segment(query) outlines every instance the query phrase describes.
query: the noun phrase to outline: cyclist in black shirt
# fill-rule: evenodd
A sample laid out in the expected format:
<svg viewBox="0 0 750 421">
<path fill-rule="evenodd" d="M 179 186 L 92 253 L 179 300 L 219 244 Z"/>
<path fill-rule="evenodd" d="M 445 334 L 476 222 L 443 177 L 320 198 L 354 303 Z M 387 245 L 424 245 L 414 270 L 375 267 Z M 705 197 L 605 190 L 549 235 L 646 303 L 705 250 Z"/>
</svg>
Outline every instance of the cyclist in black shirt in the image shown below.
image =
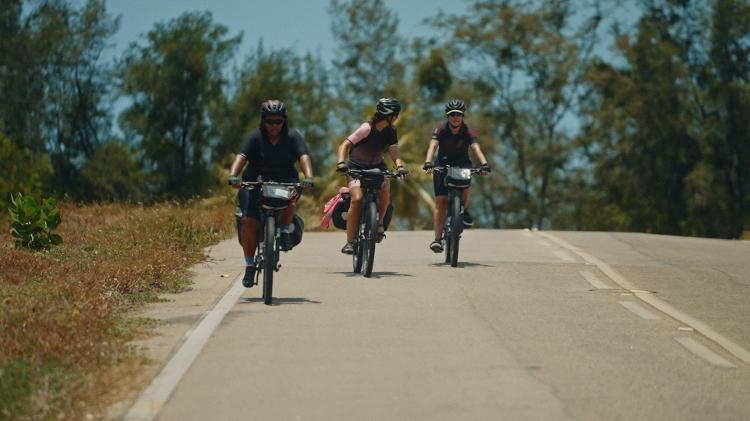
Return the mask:
<svg viewBox="0 0 750 421">
<path fill-rule="evenodd" d="M 423 170 L 430 172 L 436 164 L 433 160 L 437 149 L 437 165 L 441 166 L 446 165 L 468 168 L 472 167 L 472 163 L 469 157 L 469 148 L 479 160 L 483 176 L 490 173 L 491 169 L 479 145 L 475 131 L 467 126 L 464 120 L 466 105 L 462 100 L 455 99 L 448 102 L 445 107 L 447 121 L 438 125 L 434 131 L 427 152 Z M 445 173 L 433 173 L 433 183 L 436 199 L 436 210 L 434 216 L 434 225 L 435 239 L 429 246 L 433 252 L 438 253 L 443 252 L 443 246 L 441 241 L 444 222 L 446 217 L 448 202 L 448 190 L 444 183 Z M 473 226 L 473 219 L 468 211 L 470 188 L 465 188 L 464 193 L 464 226 L 469 227 Z"/>
<path fill-rule="evenodd" d="M 286 110 L 283 102 L 276 100 L 267 100 L 261 104 L 261 120 L 260 127 L 252 132 L 243 142 L 230 170 L 229 183 L 238 189 L 242 181 L 257 181 L 258 176 L 262 176 L 263 181 L 290 182 L 299 182 L 299 177 L 294 165 L 296 161 L 305 177 L 302 183 L 304 189 L 309 191 L 313 186 L 313 176 L 311 160 L 301 133 L 289 127 Z M 243 248 L 246 264 L 246 269 L 242 284 L 248 287 L 252 287 L 255 270 L 254 254 L 258 244 L 259 214 L 257 190 L 239 189 L 238 199 L 242 215 L 241 243 Z M 281 233 L 279 244 L 283 251 L 291 250 L 292 242 L 290 235 L 295 228 L 292 222 L 296 209 L 296 199 L 281 214 Z M 244 169 L 242 180 L 237 176 Z"/>
</svg>

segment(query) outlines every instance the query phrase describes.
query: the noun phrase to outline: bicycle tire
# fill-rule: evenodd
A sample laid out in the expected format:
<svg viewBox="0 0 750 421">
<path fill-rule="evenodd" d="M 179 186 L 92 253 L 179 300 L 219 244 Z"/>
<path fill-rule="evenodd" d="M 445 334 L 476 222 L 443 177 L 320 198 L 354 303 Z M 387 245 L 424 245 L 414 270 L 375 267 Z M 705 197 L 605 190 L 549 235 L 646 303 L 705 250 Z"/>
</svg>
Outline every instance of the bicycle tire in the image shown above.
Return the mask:
<svg viewBox="0 0 750 421">
<path fill-rule="evenodd" d="M 458 262 L 459 243 L 462 226 L 461 203 L 460 197 L 456 195 L 452 198 L 451 207 L 453 216 L 451 220 L 450 239 L 449 237 L 450 249 L 450 263 L 452 267 L 456 267 Z"/>
<path fill-rule="evenodd" d="M 354 254 L 352 255 L 353 273 L 361 273 L 363 264 L 363 239 L 362 230 L 363 232 L 362 222 L 360 221 L 356 235 L 355 239 L 354 250 Z"/>
<path fill-rule="evenodd" d="M 370 201 L 366 210 L 367 211 L 365 221 L 365 235 L 363 257 L 363 275 L 366 277 L 370 277 L 373 270 L 375 250 L 378 234 L 378 224 L 377 205 L 374 201 Z"/>
<path fill-rule="evenodd" d="M 443 228 L 443 232 L 442 236 L 444 248 L 444 263 L 450 263 L 451 255 L 451 243 L 450 239 L 451 227 L 451 222 L 453 218 L 452 212 L 452 208 L 449 206 L 447 206 L 446 213 L 446 217 L 444 221 Z M 454 196 L 453 192 L 449 192 L 449 204 L 451 203 Z"/>
<path fill-rule="evenodd" d="M 269 215 L 266 219 L 265 225 L 263 255 L 263 300 L 266 305 L 270 305 L 272 301 L 273 279 L 275 264 L 275 218 Z"/>
</svg>

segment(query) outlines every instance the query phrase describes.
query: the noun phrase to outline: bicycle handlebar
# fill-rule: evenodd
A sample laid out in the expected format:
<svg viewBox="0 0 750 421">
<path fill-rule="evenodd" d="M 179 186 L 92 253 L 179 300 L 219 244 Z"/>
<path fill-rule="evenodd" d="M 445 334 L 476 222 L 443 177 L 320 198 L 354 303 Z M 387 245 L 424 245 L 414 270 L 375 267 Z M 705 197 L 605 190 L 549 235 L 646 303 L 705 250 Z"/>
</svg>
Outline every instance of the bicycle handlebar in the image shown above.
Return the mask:
<svg viewBox="0 0 750 421">
<path fill-rule="evenodd" d="M 435 172 L 444 172 L 448 170 L 452 166 L 448 165 L 443 165 L 445 166 L 435 166 L 428 170 Z M 482 172 L 482 168 L 476 167 L 478 168 L 469 168 L 472 174 L 478 174 Z"/>
<path fill-rule="evenodd" d="M 292 187 L 298 190 L 302 190 L 302 183 L 288 183 L 269 181 L 260 181 L 254 182 L 248 181 L 244 181 L 240 183 L 240 187 L 248 188 L 252 188 L 264 185 L 265 184 L 271 184 L 275 185 L 282 186 Z"/>
<path fill-rule="evenodd" d="M 349 169 L 346 173 L 342 173 L 342 175 L 350 175 L 351 177 L 356 179 L 359 178 L 369 170 Z M 393 172 L 388 170 L 382 171 L 381 169 L 381 174 L 388 178 L 399 178 L 401 177 L 397 172 Z"/>
</svg>

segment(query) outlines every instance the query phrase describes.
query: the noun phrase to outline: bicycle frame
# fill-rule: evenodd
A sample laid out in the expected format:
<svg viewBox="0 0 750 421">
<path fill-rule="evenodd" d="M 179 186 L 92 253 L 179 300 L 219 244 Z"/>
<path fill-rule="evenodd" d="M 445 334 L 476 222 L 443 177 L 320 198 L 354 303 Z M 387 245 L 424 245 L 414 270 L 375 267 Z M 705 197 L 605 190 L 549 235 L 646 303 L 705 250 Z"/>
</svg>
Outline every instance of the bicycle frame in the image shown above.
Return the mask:
<svg viewBox="0 0 750 421">
<path fill-rule="evenodd" d="M 357 232 L 354 242 L 355 252 L 353 256 L 353 270 L 356 274 L 362 272 L 365 277 L 370 277 L 373 269 L 375 249 L 379 234 L 378 227 L 380 219 L 380 195 L 382 183 L 380 187 L 374 187 L 361 185 L 363 196 Z M 383 184 L 387 178 L 397 178 L 396 174 L 389 171 L 382 171 L 378 169 L 362 170 L 357 170 L 351 169 L 348 173 L 353 178 L 367 181 L 367 177 L 383 177 Z"/>
<path fill-rule="evenodd" d="M 280 246 L 278 240 L 281 233 L 278 221 L 281 213 L 301 191 L 301 183 L 289 183 L 263 182 L 260 178 L 258 182 L 243 182 L 240 188 L 255 189 L 260 189 L 257 205 L 260 209 L 260 216 L 258 232 L 258 244 L 255 257 L 256 270 L 255 285 L 258 285 L 260 277 L 263 276 L 263 299 L 265 304 L 270 305 L 272 301 L 273 272 L 278 272 L 280 268 Z M 271 199 L 265 194 L 275 194 L 280 197 Z M 275 200 L 274 203 L 266 204 L 263 200 Z M 283 191 L 288 191 L 288 198 L 284 198 Z M 268 193 L 263 190 L 267 189 Z"/>
<path fill-rule="evenodd" d="M 445 178 L 446 186 L 448 189 L 448 202 L 446 216 L 443 226 L 442 240 L 445 245 L 445 262 L 450 264 L 453 267 L 457 267 L 458 259 L 459 242 L 463 231 L 463 221 L 464 203 L 463 196 L 464 190 L 470 187 L 468 183 L 464 186 L 455 186 L 447 185 L 447 177 Z M 446 165 L 435 167 L 432 170 L 439 173 L 444 172 L 448 172 L 451 166 Z M 480 168 L 467 168 L 470 177 L 480 172 Z"/>
</svg>

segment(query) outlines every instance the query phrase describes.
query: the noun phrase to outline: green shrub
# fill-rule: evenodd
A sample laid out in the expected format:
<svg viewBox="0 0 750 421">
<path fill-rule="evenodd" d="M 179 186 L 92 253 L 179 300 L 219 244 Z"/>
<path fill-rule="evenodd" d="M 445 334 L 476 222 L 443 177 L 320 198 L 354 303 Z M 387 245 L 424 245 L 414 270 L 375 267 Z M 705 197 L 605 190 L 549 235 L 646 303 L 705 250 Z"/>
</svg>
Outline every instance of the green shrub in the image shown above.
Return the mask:
<svg viewBox="0 0 750 421">
<path fill-rule="evenodd" d="M 16 238 L 16 246 L 37 250 L 47 250 L 52 245 L 62 244 L 62 239 L 60 235 L 51 233 L 59 224 L 61 220 L 60 213 L 54 198 L 48 198 L 43 200 L 40 207 L 34 196 L 24 196 L 20 193 L 11 196 L 12 205 L 9 209 L 12 220 L 10 232 L 12 236 Z"/>
</svg>

